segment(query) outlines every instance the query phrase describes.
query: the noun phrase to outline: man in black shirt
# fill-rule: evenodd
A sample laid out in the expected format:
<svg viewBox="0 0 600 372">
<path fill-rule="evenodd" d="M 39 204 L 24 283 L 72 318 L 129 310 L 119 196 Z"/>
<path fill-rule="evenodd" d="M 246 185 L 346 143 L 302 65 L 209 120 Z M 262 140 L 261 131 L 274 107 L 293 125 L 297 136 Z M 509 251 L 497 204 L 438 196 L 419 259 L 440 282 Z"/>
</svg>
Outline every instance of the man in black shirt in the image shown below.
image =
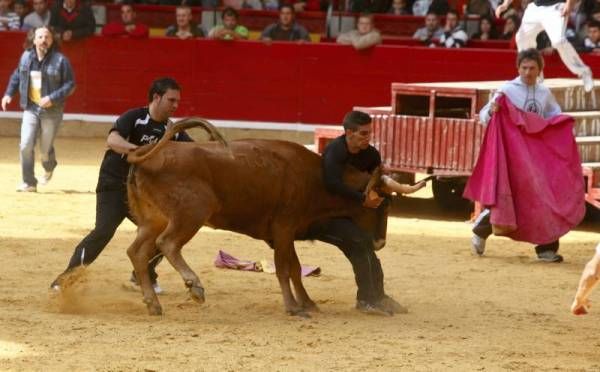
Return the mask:
<svg viewBox="0 0 600 372">
<path fill-rule="evenodd" d="M 177 109 L 180 101 L 180 87 L 174 79 L 168 78 L 162 78 L 154 81 L 149 89 L 148 96 L 149 106 L 131 109 L 120 116 L 110 130 L 107 140 L 108 149 L 101 164 L 97 188 L 96 220 L 95 227 L 76 247 L 66 270 L 56 278 L 50 287 L 59 292 L 63 281 L 76 267 L 90 265 L 110 241 L 119 225 L 127 218 L 132 219 L 128 211 L 126 182 L 129 166 L 126 159 L 126 155 L 143 145 L 157 142 L 164 135 L 169 119 Z M 149 270 L 156 293 L 162 292 L 156 281 L 157 275 L 154 268 L 163 257 L 159 254 L 149 262 Z M 186 133 L 182 131 L 172 140 L 181 141 L 193 141 Z M 132 278 L 133 284 L 138 284 L 133 273 Z"/>
<path fill-rule="evenodd" d="M 310 228 L 308 234 L 310 238 L 326 242 L 337 246 L 351 262 L 358 288 L 356 308 L 362 312 L 386 315 L 396 313 L 407 312 L 404 308 L 384 292 L 383 274 L 380 262 L 374 251 L 373 236 L 360 228 L 349 218 L 334 218 L 324 223 L 320 223 Z M 359 203 L 368 208 L 385 208 L 386 201 L 378 195 L 365 195 L 347 186 L 343 181 L 343 175 L 346 165 L 350 165 L 362 171 L 371 173 L 381 165 L 381 158 L 379 153 L 369 142 L 372 132 L 371 118 L 368 114 L 358 111 L 350 111 L 344 118 L 344 123 L 345 134 L 333 140 L 325 149 L 323 155 L 323 173 L 325 185 L 328 191 L 341 196 L 347 198 L 349 203 Z M 425 186 L 424 182 L 413 186 L 404 186 L 406 193 L 414 192 Z"/>
</svg>

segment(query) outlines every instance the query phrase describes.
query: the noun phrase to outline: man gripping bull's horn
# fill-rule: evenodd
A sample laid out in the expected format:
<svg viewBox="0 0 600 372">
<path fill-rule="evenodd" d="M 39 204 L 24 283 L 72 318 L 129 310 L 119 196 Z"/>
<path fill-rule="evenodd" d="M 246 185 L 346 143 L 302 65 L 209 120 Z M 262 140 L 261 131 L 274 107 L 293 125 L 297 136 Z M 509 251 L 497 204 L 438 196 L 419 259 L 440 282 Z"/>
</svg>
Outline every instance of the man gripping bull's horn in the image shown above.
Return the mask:
<svg viewBox="0 0 600 372">
<path fill-rule="evenodd" d="M 382 268 L 373 248 L 373 237 L 362 229 L 350 218 L 333 218 L 326 222 L 312 225 L 306 237 L 335 245 L 340 249 L 352 264 L 356 282 L 358 287 L 356 308 L 364 313 L 389 314 L 406 312 L 405 308 L 385 293 Z M 372 132 L 372 120 L 368 114 L 358 111 L 351 111 L 345 115 L 343 123 L 345 133 L 328 144 L 323 153 L 323 176 L 326 188 L 330 192 L 346 198 L 349 203 L 362 203 L 363 207 L 385 209 L 389 201 L 373 192 L 366 194 L 357 191 L 344 183 L 343 174 L 346 166 L 350 165 L 362 172 L 373 172 L 381 166 L 381 154 L 369 143 Z M 414 192 L 425 186 L 424 181 L 412 186 L 397 183 L 387 176 L 383 176 L 383 191 L 390 194 L 394 192 L 406 194 Z"/>
<path fill-rule="evenodd" d="M 180 87 L 174 79 L 166 77 L 155 80 L 148 91 L 148 106 L 129 110 L 120 116 L 110 130 L 107 140 L 107 144 L 109 148 L 106 152 L 100 168 L 98 183 L 96 190 L 96 220 L 94 229 L 76 246 L 66 269 L 52 282 L 51 287 L 54 291 L 60 291 L 65 284 L 65 280 L 76 268 L 87 266 L 95 260 L 110 241 L 120 224 L 127 218 L 133 221 L 128 208 L 126 182 L 129 166 L 125 156 L 141 146 L 157 142 L 165 135 L 170 117 L 175 113 L 180 101 Z M 158 286 L 155 268 L 162 258 L 162 254 L 158 254 L 150 260 L 148 268 L 155 293 L 161 293 L 162 289 Z M 184 132 L 179 132 L 171 140 L 188 142 L 193 140 Z M 133 271 L 130 281 L 132 287 L 139 288 L 138 281 Z"/>
</svg>

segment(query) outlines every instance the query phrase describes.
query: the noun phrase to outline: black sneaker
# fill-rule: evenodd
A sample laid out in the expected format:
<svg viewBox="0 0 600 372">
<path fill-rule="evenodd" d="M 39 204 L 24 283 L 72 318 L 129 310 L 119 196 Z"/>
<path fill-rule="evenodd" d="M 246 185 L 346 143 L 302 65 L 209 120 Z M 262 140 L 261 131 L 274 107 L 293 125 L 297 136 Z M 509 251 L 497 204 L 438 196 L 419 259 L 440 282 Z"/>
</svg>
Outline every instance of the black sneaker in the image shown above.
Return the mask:
<svg viewBox="0 0 600 372">
<path fill-rule="evenodd" d="M 394 313 L 386 309 L 379 303 L 371 303 L 366 301 L 358 300 L 356 304 L 356 309 L 361 312 L 366 314 L 384 316 L 392 316 Z"/>
<path fill-rule="evenodd" d="M 552 251 L 544 251 L 537 254 L 537 256 L 539 261 L 548 262 L 559 263 L 563 261 L 563 257 L 560 255 Z"/>
</svg>

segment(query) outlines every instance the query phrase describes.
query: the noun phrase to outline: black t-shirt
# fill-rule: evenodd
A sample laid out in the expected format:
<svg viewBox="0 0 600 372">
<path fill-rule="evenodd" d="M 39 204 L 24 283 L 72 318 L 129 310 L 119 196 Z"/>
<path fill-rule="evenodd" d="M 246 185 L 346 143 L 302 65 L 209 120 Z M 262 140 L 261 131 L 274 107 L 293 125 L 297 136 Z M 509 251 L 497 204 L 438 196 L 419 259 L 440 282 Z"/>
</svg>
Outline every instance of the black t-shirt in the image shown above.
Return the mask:
<svg viewBox="0 0 600 372">
<path fill-rule="evenodd" d="M 167 122 L 155 122 L 150 116 L 148 107 L 143 107 L 130 110 L 121 115 L 117 120 L 109 132 L 115 131 L 129 142 L 139 146 L 158 142 L 163 136 L 166 130 Z M 97 191 L 106 190 L 124 189 L 129 168 L 129 164 L 126 160 L 126 156 L 118 153 L 108 148 L 105 154 L 100 169 Z M 193 140 L 184 132 L 177 133 L 172 140 L 188 142 Z"/>
<path fill-rule="evenodd" d="M 365 200 L 363 194 L 351 188 L 343 183 L 343 173 L 346 165 L 351 165 L 361 171 L 372 172 L 381 164 L 381 157 L 377 149 L 370 145 L 367 149 L 362 150 L 355 154 L 349 153 L 345 134 L 328 143 L 323 153 L 323 175 L 326 188 L 331 192 L 362 203 Z"/>
<path fill-rule="evenodd" d="M 560 3 L 564 3 L 567 1 L 565 0 L 534 0 L 535 5 L 540 6 L 551 6 Z"/>
</svg>

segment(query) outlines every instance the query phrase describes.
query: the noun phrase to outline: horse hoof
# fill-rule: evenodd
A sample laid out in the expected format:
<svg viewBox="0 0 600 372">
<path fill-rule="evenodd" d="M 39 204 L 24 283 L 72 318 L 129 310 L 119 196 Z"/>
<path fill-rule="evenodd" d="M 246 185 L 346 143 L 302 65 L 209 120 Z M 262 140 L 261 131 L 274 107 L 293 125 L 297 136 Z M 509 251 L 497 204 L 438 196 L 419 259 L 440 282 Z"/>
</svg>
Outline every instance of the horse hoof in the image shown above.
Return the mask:
<svg viewBox="0 0 600 372">
<path fill-rule="evenodd" d="M 192 286 L 191 288 L 190 286 L 190 292 L 192 299 L 202 305 L 205 301 L 205 293 L 204 288 L 196 286 Z"/>
</svg>

